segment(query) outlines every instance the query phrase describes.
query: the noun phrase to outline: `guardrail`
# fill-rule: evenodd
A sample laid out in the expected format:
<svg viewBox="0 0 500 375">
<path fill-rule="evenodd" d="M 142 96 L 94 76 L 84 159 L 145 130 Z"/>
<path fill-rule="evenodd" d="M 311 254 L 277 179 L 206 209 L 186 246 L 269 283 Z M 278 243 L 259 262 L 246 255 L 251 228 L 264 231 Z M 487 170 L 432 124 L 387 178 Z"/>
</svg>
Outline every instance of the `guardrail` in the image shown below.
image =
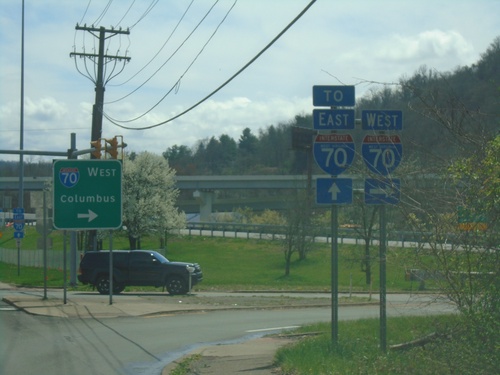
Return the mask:
<svg viewBox="0 0 500 375">
<path fill-rule="evenodd" d="M 188 222 L 185 230 L 181 231 L 183 234 L 194 235 L 201 235 L 223 237 L 269 239 L 273 240 L 283 238 L 287 230 L 287 226 L 277 225 L 255 224 L 212 222 Z M 428 242 L 432 235 L 431 233 L 419 233 L 408 231 L 395 231 L 388 234 L 388 241 L 400 243 L 400 247 L 414 247 Z M 357 229 L 353 228 L 345 228 L 339 227 L 338 234 L 340 243 L 344 243 L 347 238 L 353 240 L 356 244 L 364 241 L 363 237 Z M 330 227 L 320 227 L 316 226 L 309 231 L 311 235 L 313 242 L 331 242 L 331 231 Z M 440 242 L 451 245 L 456 243 L 454 234 L 450 234 Z M 374 228 L 371 243 L 373 244 L 378 243 L 378 230 Z"/>
</svg>

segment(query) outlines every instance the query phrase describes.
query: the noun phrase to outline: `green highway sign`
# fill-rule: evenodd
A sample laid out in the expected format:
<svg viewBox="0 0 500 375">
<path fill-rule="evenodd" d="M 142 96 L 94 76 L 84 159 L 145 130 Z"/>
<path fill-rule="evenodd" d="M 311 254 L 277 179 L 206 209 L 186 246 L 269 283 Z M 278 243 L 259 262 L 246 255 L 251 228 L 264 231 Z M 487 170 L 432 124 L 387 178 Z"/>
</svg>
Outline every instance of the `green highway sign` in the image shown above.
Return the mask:
<svg viewBox="0 0 500 375">
<path fill-rule="evenodd" d="M 53 224 L 56 229 L 67 230 L 112 229 L 120 228 L 122 224 L 122 163 L 118 160 L 96 160 L 58 160 L 53 163 Z"/>
</svg>

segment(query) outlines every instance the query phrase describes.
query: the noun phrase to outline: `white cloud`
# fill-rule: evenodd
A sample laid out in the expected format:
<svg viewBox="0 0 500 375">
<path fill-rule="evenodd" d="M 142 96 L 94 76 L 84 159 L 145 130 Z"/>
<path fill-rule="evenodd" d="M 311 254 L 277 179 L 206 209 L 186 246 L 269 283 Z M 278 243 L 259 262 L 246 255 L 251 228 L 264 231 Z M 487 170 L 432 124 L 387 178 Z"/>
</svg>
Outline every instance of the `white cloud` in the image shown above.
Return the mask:
<svg viewBox="0 0 500 375">
<path fill-rule="evenodd" d="M 403 61 L 423 61 L 429 59 L 456 59 L 459 61 L 469 58 L 474 49 L 459 32 L 452 30 L 446 32 L 439 30 L 432 30 L 422 32 L 414 36 L 394 35 L 389 41 L 385 42 L 385 46 L 379 49 L 377 56 L 380 60 L 385 59 L 402 62 Z"/>
<path fill-rule="evenodd" d="M 28 97 L 25 100 L 25 114 L 26 118 L 30 118 L 35 121 L 44 122 L 54 122 L 59 121 L 65 116 L 67 112 L 67 108 L 65 103 L 57 102 L 55 98 L 49 97 L 43 97 L 37 100 L 33 100 Z"/>
</svg>

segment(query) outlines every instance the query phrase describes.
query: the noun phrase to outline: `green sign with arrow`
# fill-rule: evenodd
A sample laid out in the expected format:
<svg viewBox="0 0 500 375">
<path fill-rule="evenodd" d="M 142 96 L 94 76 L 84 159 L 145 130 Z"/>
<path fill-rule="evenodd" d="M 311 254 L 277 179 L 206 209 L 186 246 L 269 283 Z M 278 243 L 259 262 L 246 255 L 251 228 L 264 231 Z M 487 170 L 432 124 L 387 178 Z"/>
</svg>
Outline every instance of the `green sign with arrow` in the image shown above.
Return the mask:
<svg viewBox="0 0 500 375">
<path fill-rule="evenodd" d="M 53 202 L 54 206 L 53 219 L 53 224 L 56 229 L 67 230 L 114 229 L 120 228 L 122 224 L 122 163 L 118 160 L 97 160 L 56 160 L 53 165 Z"/>
</svg>

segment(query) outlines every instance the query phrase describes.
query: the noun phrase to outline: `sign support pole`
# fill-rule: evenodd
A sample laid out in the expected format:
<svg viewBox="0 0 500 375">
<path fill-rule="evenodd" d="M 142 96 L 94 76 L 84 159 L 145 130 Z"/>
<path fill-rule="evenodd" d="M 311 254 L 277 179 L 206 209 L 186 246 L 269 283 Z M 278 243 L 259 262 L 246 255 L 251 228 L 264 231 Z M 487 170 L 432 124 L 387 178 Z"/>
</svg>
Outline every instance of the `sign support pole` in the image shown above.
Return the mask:
<svg viewBox="0 0 500 375">
<path fill-rule="evenodd" d="M 386 336 L 387 330 L 386 301 L 386 248 L 387 244 L 386 223 L 386 209 L 385 205 L 381 205 L 379 211 L 380 239 L 379 247 L 380 269 L 380 347 L 384 354 L 387 350 L 387 340 Z"/>
<path fill-rule="evenodd" d="M 338 206 L 332 204 L 331 209 L 331 232 L 332 236 L 331 251 L 331 298 L 332 302 L 331 321 L 332 321 L 331 325 L 332 343 L 335 349 L 338 345 Z"/>
<path fill-rule="evenodd" d="M 19 239 L 16 240 L 17 248 L 17 276 L 20 276 L 20 261 L 21 263 L 20 256 L 20 248 L 21 240 Z"/>
<path fill-rule="evenodd" d="M 112 249 L 110 249 L 109 252 L 109 305 L 112 305 L 113 301 L 112 299 L 113 291 L 113 258 Z"/>
<path fill-rule="evenodd" d="M 74 287 L 77 285 L 77 241 L 76 237 L 77 235 L 76 231 L 70 231 L 70 285 Z M 69 159 L 76 159 L 79 157 L 74 155 L 74 153 L 76 150 L 76 133 L 71 133 L 70 144 L 70 155 Z"/>
<path fill-rule="evenodd" d="M 43 253 L 44 275 L 44 295 L 43 300 L 47 300 L 47 206 L 46 195 L 47 193 L 45 189 L 43 191 Z"/>
<path fill-rule="evenodd" d="M 65 229 L 63 232 L 63 303 L 66 304 L 67 302 L 67 232 Z"/>
<path fill-rule="evenodd" d="M 113 289 L 114 288 L 113 283 L 113 256 L 112 247 L 113 249 L 112 242 L 112 232 L 110 229 L 109 234 L 109 265 L 110 263 L 109 270 L 109 305 L 112 305 L 112 301 Z"/>
</svg>

